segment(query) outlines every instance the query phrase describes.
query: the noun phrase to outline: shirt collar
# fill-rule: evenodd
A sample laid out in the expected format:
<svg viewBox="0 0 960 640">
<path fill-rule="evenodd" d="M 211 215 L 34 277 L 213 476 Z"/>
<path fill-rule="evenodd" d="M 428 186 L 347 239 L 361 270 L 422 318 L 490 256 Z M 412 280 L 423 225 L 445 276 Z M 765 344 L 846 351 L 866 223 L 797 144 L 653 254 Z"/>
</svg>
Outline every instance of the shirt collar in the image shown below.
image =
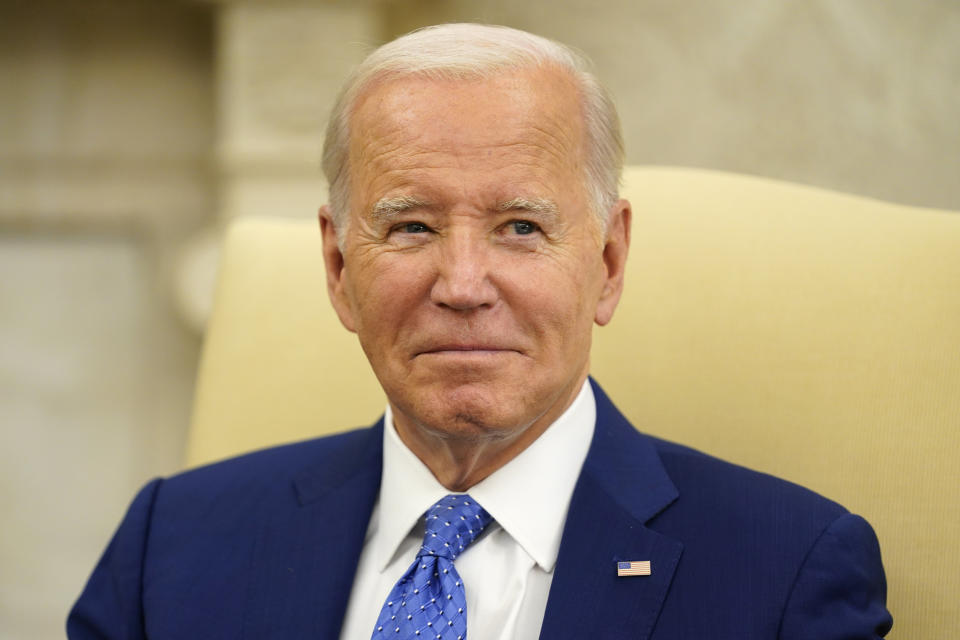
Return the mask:
<svg viewBox="0 0 960 640">
<path fill-rule="evenodd" d="M 592 439 L 596 417 L 596 403 L 589 381 L 585 381 L 579 393 L 570 406 L 542 435 L 512 460 L 469 490 L 470 495 L 490 513 L 498 524 L 525 550 L 544 571 L 551 571 L 555 565 L 570 499 Z M 402 442 L 393 426 L 392 413 L 388 405 L 384 418 L 383 474 L 376 517 L 371 527 L 376 564 L 381 571 L 389 565 L 404 539 L 430 506 L 450 492 L 441 485 L 425 465 Z"/>
</svg>

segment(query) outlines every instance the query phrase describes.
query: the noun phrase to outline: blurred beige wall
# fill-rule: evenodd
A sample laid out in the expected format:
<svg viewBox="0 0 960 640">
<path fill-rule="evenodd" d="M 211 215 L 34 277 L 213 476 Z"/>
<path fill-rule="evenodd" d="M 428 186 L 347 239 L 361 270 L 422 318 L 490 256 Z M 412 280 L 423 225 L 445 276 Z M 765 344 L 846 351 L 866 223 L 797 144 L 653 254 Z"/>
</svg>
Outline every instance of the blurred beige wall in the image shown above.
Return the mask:
<svg viewBox="0 0 960 640">
<path fill-rule="evenodd" d="M 0 639 L 62 638 L 65 615 L 137 486 L 178 466 L 189 409 L 200 337 L 183 325 L 175 312 L 168 274 L 174 271 L 181 242 L 214 217 L 215 197 L 211 152 L 214 136 L 212 7 L 176 2 L 94 2 L 39 0 L 16 2 L 0 1 L 0 467 Z"/>
<path fill-rule="evenodd" d="M 528 29 L 579 48 L 594 60 L 598 75 L 613 92 L 620 112 L 630 163 L 705 167 L 768 176 L 913 204 L 960 209 L 960 4 L 954 0 L 705 0 L 678 2 L 674 0 L 582 0 L 513 2 L 509 0 L 436 0 L 386 3 L 390 37 L 436 21 L 490 21 Z"/>
<path fill-rule="evenodd" d="M 241 214 L 313 216 L 324 195 L 318 160 L 324 118 L 337 89 L 351 66 L 376 44 L 417 26 L 451 20 L 495 22 L 532 30 L 575 46 L 589 55 L 619 104 L 630 163 L 687 165 L 764 175 L 913 204 L 960 209 L 960 5 L 953 0 L 662 0 L 554 1 L 380 0 L 315 2 L 0 0 L 0 404 L 0 638 L 61 638 L 62 619 L 136 488 L 151 476 L 176 471 L 189 414 L 192 380 L 216 262 L 216 242 L 222 223 Z"/>
</svg>

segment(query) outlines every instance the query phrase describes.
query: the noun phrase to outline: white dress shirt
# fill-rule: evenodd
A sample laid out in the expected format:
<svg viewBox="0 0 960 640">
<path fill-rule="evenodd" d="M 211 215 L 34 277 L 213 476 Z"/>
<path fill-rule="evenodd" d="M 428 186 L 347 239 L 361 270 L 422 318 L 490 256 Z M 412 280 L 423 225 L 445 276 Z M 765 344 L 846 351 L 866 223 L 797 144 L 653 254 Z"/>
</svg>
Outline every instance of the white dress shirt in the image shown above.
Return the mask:
<svg viewBox="0 0 960 640">
<path fill-rule="evenodd" d="M 535 441 L 512 460 L 467 492 L 495 518 L 482 535 L 455 560 L 455 566 L 466 588 L 468 640 L 529 640 L 539 636 L 569 503 L 592 438 L 596 415 L 595 401 L 590 384 L 586 381 L 571 406 Z M 391 589 L 412 563 L 421 544 L 424 530 L 422 516 L 427 509 L 449 492 L 399 438 L 394 427 L 389 405 L 384 416 L 383 471 L 379 499 L 372 513 L 340 636 L 341 640 L 369 640 L 378 615 Z"/>
</svg>

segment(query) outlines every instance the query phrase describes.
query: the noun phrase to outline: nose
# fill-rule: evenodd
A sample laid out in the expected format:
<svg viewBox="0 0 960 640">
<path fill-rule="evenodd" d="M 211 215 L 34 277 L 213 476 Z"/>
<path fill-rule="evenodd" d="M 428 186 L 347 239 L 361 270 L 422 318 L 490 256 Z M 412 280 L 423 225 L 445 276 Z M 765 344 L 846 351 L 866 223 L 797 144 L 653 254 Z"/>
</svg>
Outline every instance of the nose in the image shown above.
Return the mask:
<svg viewBox="0 0 960 640">
<path fill-rule="evenodd" d="M 491 258 L 490 249 L 484 239 L 473 237 L 468 233 L 459 233 L 444 239 L 439 254 L 439 262 L 436 279 L 431 290 L 431 300 L 437 305 L 459 311 L 464 311 L 493 306 L 498 297 L 498 292 L 490 277 Z"/>
</svg>

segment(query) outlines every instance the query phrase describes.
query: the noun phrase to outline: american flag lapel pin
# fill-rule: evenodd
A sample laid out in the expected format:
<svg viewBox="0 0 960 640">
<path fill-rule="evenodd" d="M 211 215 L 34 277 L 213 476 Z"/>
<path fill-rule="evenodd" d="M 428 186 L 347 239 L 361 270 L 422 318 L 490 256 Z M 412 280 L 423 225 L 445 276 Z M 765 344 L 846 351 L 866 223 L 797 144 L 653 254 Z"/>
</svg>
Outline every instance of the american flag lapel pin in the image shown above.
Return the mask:
<svg viewBox="0 0 960 640">
<path fill-rule="evenodd" d="M 647 576 L 651 575 L 651 562 L 649 561 L 625 561 L 617 562 L 617 573 L 618 577 L 633 576 Z"/>
</svg>

